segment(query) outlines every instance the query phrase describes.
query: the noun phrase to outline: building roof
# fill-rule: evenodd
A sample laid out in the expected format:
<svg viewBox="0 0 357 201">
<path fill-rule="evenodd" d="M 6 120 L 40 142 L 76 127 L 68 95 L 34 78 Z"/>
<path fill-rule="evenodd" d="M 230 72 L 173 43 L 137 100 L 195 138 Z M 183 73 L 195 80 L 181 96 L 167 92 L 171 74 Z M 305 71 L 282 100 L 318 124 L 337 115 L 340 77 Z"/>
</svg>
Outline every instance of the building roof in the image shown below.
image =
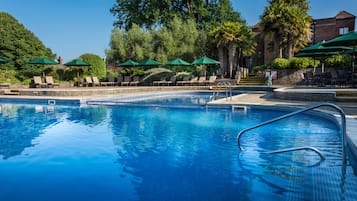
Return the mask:
<svg viewBox="0 0 357 201">
<path fill-rule="evenodd" d="M 352 14 L 348 12 L 343 10 L 344 11 L 341 11 L 337 14 L 335 18 L 338 19 L 353 18 L 357 17 Z"/>
</svg>

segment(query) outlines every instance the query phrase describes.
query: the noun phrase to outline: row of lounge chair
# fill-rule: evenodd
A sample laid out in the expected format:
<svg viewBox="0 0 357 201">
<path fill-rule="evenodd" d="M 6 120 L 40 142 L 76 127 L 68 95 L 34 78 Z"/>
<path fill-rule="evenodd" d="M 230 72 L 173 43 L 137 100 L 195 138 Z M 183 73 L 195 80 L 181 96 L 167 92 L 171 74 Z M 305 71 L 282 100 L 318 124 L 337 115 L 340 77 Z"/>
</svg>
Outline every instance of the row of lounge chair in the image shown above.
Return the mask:
<svg viewBox="0 0 357 201">
<path fill-rule="evenodd" d="M 132 76 L 120 76 L 116 81 L 114 77 L 108 78 L 108 81 L 101 81 L 95 76 L 92 77 L 88 76 L 76 83 L 77 86 L 91 87 L 102 86 L 137 86 L 140 82 L 140 77 L 138 76 L 130 77 Z M 188 77 L 184 77 L 183 80 L 176 80 L 175 75 L 168 80 L 164 79 L 161 80 L 153 81 L 153 86 L 163 86 L 176 85 L 180 86 L 189 85 L 210 85 L 215 83 L 217 76 L 210 76 L 208 80 L 204 77 L 194 77 L 191 79 Z M 45 76 L 44 81 L 42 80 L 41 76 L 33 76 L 33 86 L 37 88 L 48 88 L 52 87 L 59 86 L 59 84 L 54 82 L 52 76 Z"/>
<path fill-rule="evenodd" d="M 35 76 L 34 75 L 33 80 L 34 87 L 39 88 L 52 88 L 56 86 L 59 86 L 59 83 L 55 83 L 52 76 L 45 76 L 44 81 L 43 83 L 41 76 Z"/>
<path fill-rule="evenodd" d="M 96 77 L 95 76 L 91 77 L 88 76 L 84 78 L 84 79 L 81 83 L 82 86 L 90 87 L 91 86 L 132 86 L 136 86 L 139 84 L 140 80 L 139 76 L 135 76 L 132 78 L 131 76 L 127 76 L 121 77 L 123 76 L 118 77 L 117 81 L 116 82 L 114 77 L 110 77 L 109 76 L 108 81 L 98 81 L 100 80 Z"/>
<path fill-rule="evenodd" d="M 194 77 L 190 79 L 188 77 L 184 77 L 183 80 L 177 81 L 176 84 L 177 85 L 208 85 L 214 84 L 216 80 L 217 76 L 210 76 L 208 80 L 207 81 L 206 77 Z"/>
</svg>

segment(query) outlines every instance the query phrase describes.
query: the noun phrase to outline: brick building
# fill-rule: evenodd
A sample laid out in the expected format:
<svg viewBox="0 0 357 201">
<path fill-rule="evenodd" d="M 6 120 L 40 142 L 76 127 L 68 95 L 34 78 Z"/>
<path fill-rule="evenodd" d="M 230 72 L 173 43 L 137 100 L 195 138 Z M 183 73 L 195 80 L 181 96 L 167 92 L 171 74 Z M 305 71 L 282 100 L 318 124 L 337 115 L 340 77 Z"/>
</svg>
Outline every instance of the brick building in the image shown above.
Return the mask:
<svg viewBox="0 0 357 201">
<path fill-rule="evenodd" d="M 335 17 L 319 19 L 315 19 L 313 20 L 312 31 L 313 33 L 311 42 L 314 44 L 318 42 L 330 40 L 337 37 L 353 31 L 355 30 L 355 20 L 356 16 L 352 15 L 352 14 L 345 11 L 340 11 Z"/>
<path fill-rule="evenodd" d="M 355 20 L 356 16 L 355 16 L 350 13 L 345 11 L 340 11 L 335 17 L 319 19 L 313 19 L 311 31 L 313 32 L 311 39 L 311 43 L 314 44 L 321 41 L 326 40 L 326 41 L 347 33 L 351 32 L 355 30 Z M 252 27 L 252 31 L 254 35 L 256 43 L 257 43 L 256 54 L 252 56 L 253 66 L 260 65 L 268 63 L 274 59 L 273 55 L 272 50 L 269 49 L 272 40 L 268 38 L 264 38 L 260 25 L 259 23 Z"/>
</svg>

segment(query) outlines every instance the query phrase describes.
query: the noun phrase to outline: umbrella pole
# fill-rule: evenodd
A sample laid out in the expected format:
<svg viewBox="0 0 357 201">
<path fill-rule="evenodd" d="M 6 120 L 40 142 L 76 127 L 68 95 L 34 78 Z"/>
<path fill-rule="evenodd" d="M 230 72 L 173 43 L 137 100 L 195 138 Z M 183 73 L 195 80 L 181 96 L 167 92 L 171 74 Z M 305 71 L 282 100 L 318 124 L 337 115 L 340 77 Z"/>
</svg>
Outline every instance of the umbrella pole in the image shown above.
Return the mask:
<svg viewBox="0 0 357 201">
<path fill-rule="evenodd" d="M 352 83 L 352 87 L 354 87 L 354 73 L 355 59 L 355 55 L 353 52 L 352 57 L 352 74 L 351 79 Z"/>
</svg>

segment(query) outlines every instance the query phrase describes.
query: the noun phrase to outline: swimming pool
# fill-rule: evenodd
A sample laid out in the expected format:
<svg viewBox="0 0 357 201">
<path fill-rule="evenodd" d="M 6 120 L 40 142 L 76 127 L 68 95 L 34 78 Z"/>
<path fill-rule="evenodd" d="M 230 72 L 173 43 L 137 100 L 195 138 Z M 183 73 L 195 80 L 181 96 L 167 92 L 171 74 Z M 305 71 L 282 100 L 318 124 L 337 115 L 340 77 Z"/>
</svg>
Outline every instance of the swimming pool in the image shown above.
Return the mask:
<svg viewBox="0 0 357 201">
<path fill-rule="evenodd" d="M 245 128 L 286 113 L 281 111 L 263 110 L 234 111 L 226 109 L 181 108 L 120 106 L 116 107 L 100 106 L 88 106 L 76 107 L 70 106 L 18 105 L 4 104 L 1 107 L 0 130 L 0 200 L 12 201 L 23 200 L 146 200 L 276 200 L 340 200 L 342 196 L 349 200 L 354 200 L 357 196 L 356 186 L 357 180 L 351 167 L 347 167 L 346 178 L 341 172 L 341 143 L 338 125 L 330 119 L 323 119 L 307 114 L 291 118 L 278 123 L 251 131 L 242 137 L 242 143 L 247 151 L 241 152 L 237 147 L 236 136 L 239 131 Z M 303 145 L 315 146 L 323 151 L 327 159 L 315 166 L 320 159 L 316 154 L 306 151 L 273 155 L 265 154 L 264 151 Z M 341 183 L 345 190 L 341 193 Z"/>
</svg>

